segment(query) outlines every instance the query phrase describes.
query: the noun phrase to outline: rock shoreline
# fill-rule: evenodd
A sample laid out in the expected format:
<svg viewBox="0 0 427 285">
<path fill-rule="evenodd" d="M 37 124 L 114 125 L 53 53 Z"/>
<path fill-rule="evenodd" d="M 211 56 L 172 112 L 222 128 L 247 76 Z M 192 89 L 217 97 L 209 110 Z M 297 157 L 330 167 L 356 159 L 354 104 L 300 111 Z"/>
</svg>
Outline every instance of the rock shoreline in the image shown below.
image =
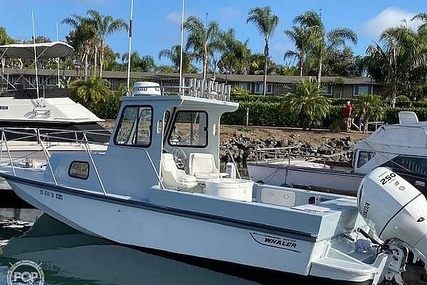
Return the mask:
<svg viewBox="0 0 427 285">
<path fill-rule="evenodd" d="M 290 157 L 310 157 L 319 158 L 341 162 L 350 162 L 352 158 L 352 151 L 357 140 L 349 136 L 344 136 L 341 138 L 324 138 L 324 142 L 320 144 L 308 142 L 299 138 L 296 134 L 290 134 L 289 139 L 277 138 L 271 136 L 266 138 L 259 138 L 248 135 L 240 134 L 228 138 L 222 141 L 220 147 L 220 156 L 221 162 L 227 162 L 233 160 L 241 166 L 245 167 L 247 161 L 255 161 L 292 156 Z"/>
</svg>

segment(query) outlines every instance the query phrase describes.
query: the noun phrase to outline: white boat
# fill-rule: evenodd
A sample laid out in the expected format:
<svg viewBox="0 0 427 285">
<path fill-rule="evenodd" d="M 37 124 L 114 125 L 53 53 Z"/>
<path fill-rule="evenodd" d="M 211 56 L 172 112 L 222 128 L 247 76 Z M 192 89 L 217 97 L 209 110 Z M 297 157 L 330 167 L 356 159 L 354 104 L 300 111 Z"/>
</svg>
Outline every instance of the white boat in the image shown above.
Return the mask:
<svg viewBox="0 0 427 285">
<path fill-rule="evenodd" d="M 0 128 L 10 127 L 17 128 L 21 127 L 30 128 L 48 128 L 70 130 L 100 130 L 98 123 L 104 121 L 80 104 L 75 102 L 63 94 L 58 94 L 65 89 L 58 88 L 50 89 L 44 84 L 38 84 L 38 76 L 36 67 L 35 76 L 35 83 L 21 76 L 13 82 L 3 71 L 1 74 L 2 84 L 5 84 L 7 93 L 0 96 Z M 74 49 L 69 44 L 62 42 L 56 41 L 54 42 L 31 44 L 20 44 L 0 45 L 0 58 L 3 68 L 6 59 L 25 59 L 29 60 L 56 59 L 68 56 L 73 53 Z"/>
<path fill-rule="evenodd" d="M 110 132 L 99 124 L 104 121 L 82 105 L 63 95 L 54 93 L 65 89 L 58 88 L 50 89 L 54 94 L 47 94 L 45 84 L 37 84 L 37 71 L 35 74 L 36 84 L 21 77 L 14 83 L 3 71 L 1 75 L 2 83 L 6 84 L 8 93 L 0 95 L 0 134 L 1 138 L 0 149 L 2 153 L 0 160 L 8 161 L 12 158 L 14 164 L 20 164 L 29 167 L 36 167 L 46 162 L 44 156 L 33 156 L 31 160 L 23 158 L 30 153 L 41 151 L 51 153 L 58 151 L 70 151 L 83 148 L 81 143 L 75 143 L 76 139 L 83 140 L 83 132 L 88 139 L 108 143 Z M 7 59 L 16 59 L 37 60 L 57 58 L 61 58 L 69 55 L 74 51 L 72 47 L 66 43 L 57 41 L 46 43 L 0 45 L 0 57 L 3 67 Z M 26 206 L 7 193 L 0 191 L 0 208 L 13 208 Z M 0 190 L 10 190 L 9 185 L 0 179 Z M 104 145 L 97 147 L 105 149 Z M 7 140 L 7 144 L 3 143 Z"/>
<path fill-rule="evenodd" d="M 322 163 L 307 162 L 303 165 L 299 164 L 300 160 L 293 161 L 287 158 L 279 160 L 253 161 L 247 163 L 247 167 L 250 178 L 259 182 L 276 185 L 289 185 L 316 190 L 356 195 L 360 182 L 365 175 L 377 167 L 383 166 L 391 169 L 407 180 L 423 193 L 427 195 L 427 122 L 418 120 L 417 116 L 414 112 L 406 111 L 399 111 L 399 124 L 385 124 L 378 128 L 367 138 L 357 142 L 354 148 L 352 165 L 347 168 L 328 166 L 328 162 Z"/>
<path fill-rule="evenodd" d="M 123 98 L 117 122 L 106 151 L 96 152 L 54 152 L 42 168 L 24 168 L 9 164 L 1 166 L 0 173 L 20 197 L 45 213 L 84 233 L 105 238 L 118 243 L 153 250 L 157 252 L 228 264 L 233 264 L 255 270 L 265 271 L 307 281 L 328 284 L 376 284 L 393 280 L 404 270 L 409 251 L 424 262 L 427 251 L 427 201 L 419 191 L 393 172 L 385 168 L 378 168 L 367 175 L 361 183 L 358 198 L 294 188 L 254 183 L 250 180 L 227 177 L 219 169 L 220 118 L 223 113 L 235 111 L 239 104 L 227 101 L 227 94 L 217 92 L 225 89 L 219 85 L 216 92 L 199 92 L 191 95 L 165 95 L 156 83 L 136 83 L 133 96 Z M 173 158 L 185 166 L 179 170 Z M 193 90 L 204 90 L 206 86 L 202 85 Z"/>
</svg>

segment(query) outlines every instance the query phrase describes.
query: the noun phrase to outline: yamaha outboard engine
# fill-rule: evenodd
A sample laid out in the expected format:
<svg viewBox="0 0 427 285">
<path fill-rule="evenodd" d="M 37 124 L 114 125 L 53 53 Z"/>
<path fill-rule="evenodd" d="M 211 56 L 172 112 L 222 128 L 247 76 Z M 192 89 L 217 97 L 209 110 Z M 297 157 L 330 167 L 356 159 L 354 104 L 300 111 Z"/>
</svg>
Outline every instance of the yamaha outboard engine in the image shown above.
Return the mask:
<svg viewBox="0 0 427 285">
<path fill-rule="evenodd" d="M 426 262 L 427 248 L 427 202 L 425 196 L 421 193 L 412 185 L 394 172 L 387 168 L 379 167 L 364 177 L 359 187 L 358 194 L 358 208 L 363 217 L 365 218 L 381 240 L 386 241 L 392 239 L 397 239 L 404 242 L 422 261 Z"/>
</svg>

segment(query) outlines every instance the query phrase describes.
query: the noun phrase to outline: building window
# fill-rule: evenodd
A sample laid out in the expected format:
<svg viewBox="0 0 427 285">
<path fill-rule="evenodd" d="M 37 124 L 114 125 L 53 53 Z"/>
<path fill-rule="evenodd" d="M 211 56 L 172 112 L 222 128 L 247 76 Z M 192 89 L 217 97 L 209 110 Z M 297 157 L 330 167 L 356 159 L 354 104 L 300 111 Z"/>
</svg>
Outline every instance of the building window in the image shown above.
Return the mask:
<svg viewBox="0 0 427 285">
<path fill-rule="evenodd" d="M 371 86 L 367 85 L 355 85 L 353 91 L 354 89 L 353 95 L 360 95 L 367 94 L 371 94 Z"/>
<path fill-rule="evenodd" d="M 263 83 L 256 83 L 255 86 L 255 92 L 253 93 L 258 94 L 262 94 L 263 92 Z M 266 94 L 272 94 L 273 92 L 273 85 L 271 84 L 267 84 L 267 87 Z"/>
<path fill-rule="evenodd" d="M 328 95 L 333 95 L 333 85 L 329 84 L 330 85 L 324 86 L 326 87 L 325 90 L 325 94 Z"/>
<path fill-rule="evenodd" d="M 251 92 L 250 84 L 248 83 L 238 83 L 238 87 L 249 92 L 250 94 Z"/>
</svg>

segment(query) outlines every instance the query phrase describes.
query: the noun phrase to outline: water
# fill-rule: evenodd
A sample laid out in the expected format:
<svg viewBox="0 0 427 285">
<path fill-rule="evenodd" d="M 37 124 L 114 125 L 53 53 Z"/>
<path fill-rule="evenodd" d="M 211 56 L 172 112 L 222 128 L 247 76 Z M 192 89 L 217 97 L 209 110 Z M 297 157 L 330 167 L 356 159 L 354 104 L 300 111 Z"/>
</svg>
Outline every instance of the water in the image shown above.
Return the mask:
<svg viewBox="0 0 427 285">
<path fill-rule="evenodd" d="M 42 265 L 44 276 L 44 284 L 139 284 L 154 284 L 158 285 L 167 284 L 234 284 L 238 285 L 251 284 L 259 284 L 251 281 L 182 262 L 147 253 L 137 249 L 127 247 L 102 239 L 83 234 L 43 214 L 34 225 L 20 221 L 10 220 L 0 222 L 0 244 L 1 248 L 0 263 L 0 285 L 7 285 L 7 273 L 12 264 L 21 260 L 30 260 Z"/>
</svg>

